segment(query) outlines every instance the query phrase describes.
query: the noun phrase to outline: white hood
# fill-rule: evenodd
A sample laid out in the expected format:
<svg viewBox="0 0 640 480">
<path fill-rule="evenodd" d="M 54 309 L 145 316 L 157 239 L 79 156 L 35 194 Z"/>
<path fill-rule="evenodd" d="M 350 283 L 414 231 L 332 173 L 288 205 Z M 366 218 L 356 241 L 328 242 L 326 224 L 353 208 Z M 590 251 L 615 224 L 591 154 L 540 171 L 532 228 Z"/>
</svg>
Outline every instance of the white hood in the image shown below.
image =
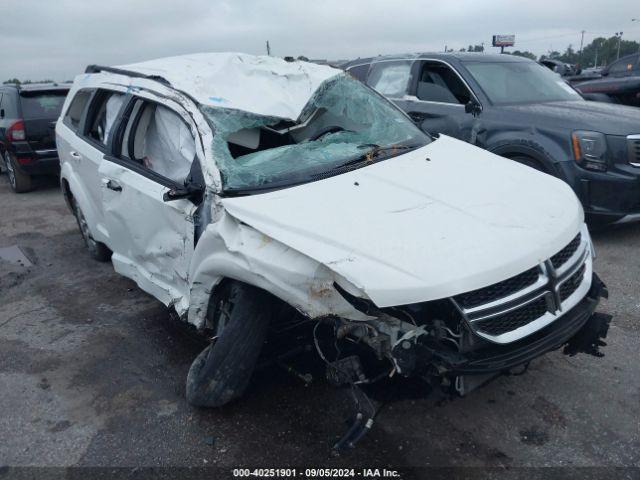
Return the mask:
<svg viewBox="0 0 640 480">
<path fill-rule="evenodd" d="M 575 237 L 583 222 L 582 208 L 572 190 L 560 180 L 449 137 L 443 137 L 418 150 L 354 171 L 319 181 L 269 193 L 221 200 L 231 215 L 269 236 L 325 265 L 360 289 L 377 305 L 381 307 L 439 299 L 475 289 L 506 279 L 538 264 L 559 251 Z"/>
</svg>

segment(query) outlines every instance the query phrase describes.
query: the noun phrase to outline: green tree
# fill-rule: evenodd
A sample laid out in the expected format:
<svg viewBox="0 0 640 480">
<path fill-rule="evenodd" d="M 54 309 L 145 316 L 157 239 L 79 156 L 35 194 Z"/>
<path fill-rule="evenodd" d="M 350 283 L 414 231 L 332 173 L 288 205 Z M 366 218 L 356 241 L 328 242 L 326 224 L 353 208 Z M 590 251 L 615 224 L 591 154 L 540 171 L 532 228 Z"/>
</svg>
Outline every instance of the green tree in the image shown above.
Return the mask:
<svg viewBox="0 0 640 480">
<path fill-rule="evenodd" d="M 570 44 L 564 53 L 554 52 L 550 52 L 549 58 L 554 58 L 563 61 L 567 63 L 578 64 L 584 68 L 589 67 L 607 65 L 613 62 L 617 59 L 618 51 L 618 39 L 615 35 L 608 38 L 598 37 L 584 47 L 582 52 L 575 51 Z M 635 41 L 622 40 L 620 43 L 620 57 L 638 52 L 640 44 Z M 558 56 L 552 56 L 551 53 L 556 53 Z"/>
<path fill-rule="evenodd" d="M 515 56 L 519 56 L 523 57 L 528 58 L 535 61 L 537 60 L 537 56 L 531 52 L 529 51 L 524 51 L 516 50 L 512 52 L 504 52 Z"/>
<path fill-rule="evenodd" d="M 483 52 L 484 50 L 484 49 L 483 45 L 469 45 L 467 49 L 467 52 Z"/>
</svg>

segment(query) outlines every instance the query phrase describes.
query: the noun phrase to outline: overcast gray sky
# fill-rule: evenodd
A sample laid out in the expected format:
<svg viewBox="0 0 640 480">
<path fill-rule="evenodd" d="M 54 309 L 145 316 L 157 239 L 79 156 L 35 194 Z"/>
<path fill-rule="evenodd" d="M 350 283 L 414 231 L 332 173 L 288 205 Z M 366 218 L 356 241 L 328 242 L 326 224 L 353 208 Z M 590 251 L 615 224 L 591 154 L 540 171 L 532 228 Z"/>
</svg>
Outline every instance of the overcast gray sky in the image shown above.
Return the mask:
<svg viewBox="0 0 640 480">
<path fill-rule="evenodd" d="M 347 59 L 378 54 L 423 51 L 442 51 L 445 45 L 456 49 L 483 42 L 490 48 L 492 34 L 516 33 L 516 48 L 540 54 L 552 49 L 563 50 L 570 43 L 579 48 L 581 30 L 586 30 L 585 44 L 596 36 L 607 36 L 622 30 L 626 39 L 640 40 L 640 22 L 631 22 L 632 17 L 640 18 L 640 2 L 636 0 L 543 0 L 527 1 L 486 0 L 482 1 L 456 0 L 436 2 L 409 0 L 401 2 L 370 0 L 270 0 L 221 1 L 215 0 L 20 0 L 0 0 L 0 82 L 6 78 L 35 79 L 52 78 L 56 80 L 70 79 L 91 63 L 115 65 L 178 54 L 209 51 L 236 51 L 265 54 L 265 41 L 269 39 L 274 55 L 305 55 L 311 58 Z"/>
</svg>

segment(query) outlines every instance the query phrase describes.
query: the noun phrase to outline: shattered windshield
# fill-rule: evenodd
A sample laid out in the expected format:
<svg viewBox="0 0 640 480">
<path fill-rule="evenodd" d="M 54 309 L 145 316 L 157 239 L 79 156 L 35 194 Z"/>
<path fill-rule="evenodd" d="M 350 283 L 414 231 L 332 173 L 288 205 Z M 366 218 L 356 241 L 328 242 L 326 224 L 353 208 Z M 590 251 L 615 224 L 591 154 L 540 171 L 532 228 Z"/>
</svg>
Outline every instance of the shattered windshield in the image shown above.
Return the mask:
<svg viewBox="0 0 640 480">
<path fill-rule="evenodd" d="M 296 122 L 253 114 L 242 111 L 203 106 L 202 110 L 214 127 L 213 154 L 221 173 L 225 191 L 257 190 L 311 181 L 350 165 L 361 166 L 395 156 L 430 143 L 429 137 L 423 133 L 401 112 L 386 100 L 350 76 L 341 75 L 325 82 L 315 93 L 307 104 Z"/>
</svg>

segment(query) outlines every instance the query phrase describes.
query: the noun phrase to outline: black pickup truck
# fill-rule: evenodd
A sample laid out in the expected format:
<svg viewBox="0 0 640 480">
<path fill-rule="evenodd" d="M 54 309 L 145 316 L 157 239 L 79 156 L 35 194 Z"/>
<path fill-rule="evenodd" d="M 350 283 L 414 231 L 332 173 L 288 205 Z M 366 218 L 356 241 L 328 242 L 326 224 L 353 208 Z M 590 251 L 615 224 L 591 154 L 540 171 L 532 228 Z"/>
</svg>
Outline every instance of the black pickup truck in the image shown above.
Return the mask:
<svg viewBox="0 0 640 480">
<path fill-rule="evenodd" d="M 623 57 L 602 70 L 601 77 L 584 81 L 577 76 L 568 80 L 577 90 L 586 95 L 606 95 L 611 102 L 631 106 L 640 107 L 640 53 Z"/>
<path fill-rule="evenodd" d="M 55 140 L 55 125 L 69 89 L 69 84 L 42 83 L 42 84 L 8 85 L 0 85 L 0 161 L 6 169 L 11 187 L 16 193 L 26 192 L 32 189 L 32 177 L 40 175 L 57 175 L 59 171 L 59 163 Z"/>
<path fill-rule="evenodd" d="M 560 178 L 571 186 L 583 204 L 588 221 L 594 226 L 640 217 L 640 109 L 627 106 L 587 101 L 560 77 L 536 62 L 517 56 L 470 53 L 424 53 L 387 56 L 359 59 L 342 65 L 343 69 L 390 99 L 408 114 L 418 126 L 426 132 L 443 134 L 466 141 L 497 154 Z"/>
</svg>

